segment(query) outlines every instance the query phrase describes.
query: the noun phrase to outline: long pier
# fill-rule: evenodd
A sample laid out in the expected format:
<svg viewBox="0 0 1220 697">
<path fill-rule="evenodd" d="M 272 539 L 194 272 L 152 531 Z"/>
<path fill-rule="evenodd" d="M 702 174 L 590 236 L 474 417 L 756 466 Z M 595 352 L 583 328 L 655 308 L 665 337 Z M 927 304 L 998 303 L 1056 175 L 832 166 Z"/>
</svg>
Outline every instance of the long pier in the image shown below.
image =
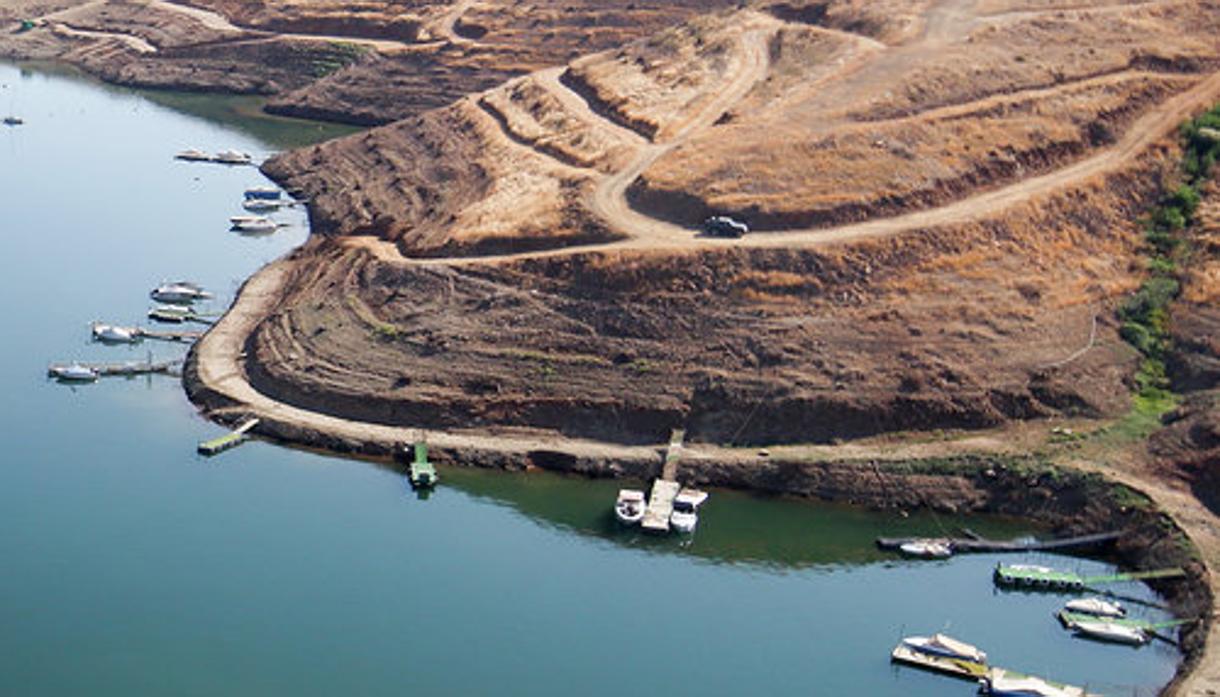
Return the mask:
<svg viewBox="0 0 1220 697">
<path fill-rule="evenodd" d="M 673 510 L 673 503 L 680 489 L 677 479 L 677 470 L 683 447 L 685 433 L 684 429 L 674 429 L 671 433 L 670 441 L 665 453 L 661 476 L 654 481 L 641 525 L 645 530 L 655 532 L 668 532 L 670 528 L 670 520 Z"/>
<path fill-rule="evenodd" d="M 1029 552 L 1072 551 L 1090 549 L 1112 543 L 1122 536 L 1122 532 L 1114 531 L 1052 540 L 1021 539 L 1005 541 L 991 540 L 975 537 L 949 538 L 945 540 L 954 553 L 973 553 L 1006 552 L 1012 553 Z M 927 538 L 905 537 L 907 538 L 877 538 L 876 543 L 879 548 L 887 550 L 897 550 L 904 544 L 919 541 Z"/>
<path fill-rule="evenodd" d="M 52 363 L 48 366 L 48 376 L 55 377 L 62 371 L 72 366 L 80 366 L 94 371 L 100 376 L 131 376 L 144 374 L 167 373 L 182 363 L 182 358 L 166 361 L 136 361 L 101 363 L 80 362 Z"/>
</svg>

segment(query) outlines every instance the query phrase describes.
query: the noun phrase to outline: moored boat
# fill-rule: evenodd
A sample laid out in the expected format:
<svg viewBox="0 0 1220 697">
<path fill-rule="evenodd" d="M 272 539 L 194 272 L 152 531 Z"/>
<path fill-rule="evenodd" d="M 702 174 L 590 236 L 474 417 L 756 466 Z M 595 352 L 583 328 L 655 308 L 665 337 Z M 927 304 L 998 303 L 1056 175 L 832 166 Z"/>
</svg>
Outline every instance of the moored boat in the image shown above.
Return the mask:
<svg viewBox="0 0 1220 697">
<path fill-rule="evenodd" d="M 194 162 L 208 162 L 214 158 L 208 153 L 195 148 L 189 148 L 175 154 L 175 159 Z"/>
<path fill-rule="evenodd" d="M 275 211 L 288 204 L 279 200 L 260 198 L 246 198 L 242 204 L 243 208 L 249 211 L 258 212 Z"/>
<path fill-rule="evenodd" d="M 1064 609 L 1070 612 L 1091 615 L 1101 617 L 1124 617 L 1126 613 L 1125 609 L 1120 603 L 1096 597 L 1089 597 L 1070 600 L 1065 603 Z"/>
<path fill-rule="evenodd" d="M 688 533 L 693 532 L 698 522 L 697 508 L 709 497 L 707 493 L 699 490 L 683 488 L 679 492 L 673 502 L 673 510 L 670 517 L 670 525 L 679 532 Z"/>
<path fill-rule="evenodd" d="M 51 376 L 63 382 L 92 382 L 97 380 L 100 376 L 99 372 L 93 368 L 84 365 L 78 362 L 75 362 L 70 364 L 61 366 L 52 366 L 48 371 Z"/>
<path fill-rule="evenodd" d="M 216 162 L 224 164 L 250 164 L 252 161 L 252 156 L 247 153 L 231 149 L 218 152 L 213 159 Z"/>
<path fill-rule="evenodd" d="M 987 654 L 976 646 L 966 643 L 943 634 L 937 633 L 929 637 L 921 636 L 915 636 L 907 637 L 902 640 L 902 645 L 920 653 L 963 660 L 986 665 L 987 659 Z"/>
<path fill-rule="evenodd" d="M 91 327 L 92 336 L 94 340 L 104 343 L 136 343 L 140 340 L 139 331 L 133 327 L 123 327 L 99 323 L 94 323 Z"/>
<path fill-rule="evenodd" d="M 903 555 L 918 558 L 941 559 L 951 557 L 953 553 L 953 548 L 951 542 L 945 539 L 917 539 L 899 545 L 899 550 Z"/>
<path fill-rule="evenodd" d="M 1102 620 L 1096 621 L 1078 621 L 1073 623 L 1071 627 L 1078 636 L 1102 641 L 1139 646 L 1147 643 L 1150 639 L 1149 635 L 1140 628 Z"/>
<path fill-rule="evenodd" d="M 626 525 L 636 525 L 642 521 L 646 507 L 644 491 L 629 489 L 620 489 L 614 508 L 615 516 L 619 523 Z"/>
<path fill-rule="evenodd" d="M 979 693 L 996 697 L 1098 697 L 1094 694 L 1086 692 L 1084 688 L 1057 683 L 1037 677 L 1024 675 L 1000 668 L 992 668 L 980 681 Z"/>
<path fill-rule="evenodd" d="M 250 233 L 259 233 L 272 232 L 278 228 L 278 224 L 274 221 L 264 216 L 234 216 L 230 218 L 231 230 L 239 232 Z"/>
<path fill-rule="evenodd" d="M 267 186 L 250 187 L 244 191 L 244 197 L 247 199 L 253 199 L 276 200 L 280 199 L 282 194 L 281 190 L 275 187 Z"/>
<path fill-rule="evenodd" d="M 165 283 L 150 291 L 150 298 L 155 301 L 164 303 L 187 304 L 200 300 L 211 298 L 213 296 L 197 284 L 185 281 Z"/>
</svg>

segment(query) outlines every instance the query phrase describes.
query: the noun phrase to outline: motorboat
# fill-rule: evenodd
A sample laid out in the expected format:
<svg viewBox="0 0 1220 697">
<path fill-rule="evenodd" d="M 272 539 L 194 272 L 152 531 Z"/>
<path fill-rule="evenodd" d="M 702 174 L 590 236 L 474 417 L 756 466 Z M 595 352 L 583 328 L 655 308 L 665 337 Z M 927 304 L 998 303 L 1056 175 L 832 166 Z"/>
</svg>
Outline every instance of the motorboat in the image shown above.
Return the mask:
<svg viewBox="0 0 1220 697">
<path fill-rule="evenodd" d="M 918 636 L 905 637 L 902 641 L 902 645 L 917 652 L 937 656 L 962 660 L 983 664 L 987 663 L 987 654 L 977 647 L 942 634 L 938 633 L 930 637 Z"/>
<path fill-rule="evenodd" d="M 15 116 L 7 116 L 3 118 L 3 124 L 9 126 L 15 126 L 24 124 L 24 120 L 22 118 Z"/>
<path fill-rule="evenodd" d="M 64 382 L 94 382 L 100 377 L 100 373 L 95 369 L 77 362 L 71 364 L 60 366 L 52 366 L 49 370 L 49 374 L 53 377 Z"/>
<path fill-rule="evenodd" d="M 1120 603 L 1096 597 L 1072 599 L 1064 604 L 1064 609 L 1069 612 L 1100 617 L 1122 617 L 1126 616 L 1126 610 Z"/>
<path fill-rule="evenodd" d="M 1078 636 L 1115 643 L 1127 644 L 1137 646 L 1147 643 L 1150 639 L 1149 635 L 1139 628 L 1104 620 L 1096 621 L 1078 621 L 1072 624 L 1072 628 Z"/>
<path fill-rule="evenodd" d="M 186 321 L 195 317 L 194 311 L 189 306 L 175 305 L 162 305 L 152 309 L 148 313 L 149 318 L 160 322 L 177 323 L 181 323 Z"/>
<path fill-rule="evenodd" d="M 899 551 L 906 556 L 919 558 L 938 559 L 949 558 L 953 553 L 953 548 L 951 542 L 945 539 L 916 539 L 899 545 Z"/>
<path fill-rule="evenodd" d="M 1097 697 L 1079 687 L 1055 683 L 1038 677 L 1023 675 L 997 668 L 992 668 L 987 675 L 980 679 L 980 693 L 997 697 Z"/>
<path fill-rule="evenodd" d="M 261 233 L 272 232 L 278 228 L 278 224 L 274 221 L 264 216 L 234 216 L 230 218 L 231 230 L 246 233 Z"/>
<path fill-rule="evenodd" d="M 230 149 L 218 152 L 213 159 L 216 162 L 224 164 L 250 164 L 252 161 L 252 156 L 248 153 Z"/>
<path fill-rule="evenodd" d="M 626 525 L 636 525 L 642 521 L 646 507 L 644 491 L 629 489 L 620 489 L 614 508 L 615 516 L 619 523 Z"/>
<path fill-rule="evenodd" d="M 670 526 L 679 532 L 688 533 L 693 532 L 698 522 L 697 508 L 708 498 L 708 493 L 698 490 L 685 488 L 680 490 L 673 502 L 673 509 L 670 519 Z"/>
<path fill-rule="evenodd" d="M 94 340 L 104 343 L 136 343 L 140 341 L 139 331 L 133 327 L 123 327 L 99 323 L 95 323 L 91 326 L 92 336 Z"/>
<path fill-rule="evenodd" d="M 243 201 L 242 205 L 245 210 L 256 212 L 264 212 L 275 211 L 288 204 L 282 201 L 260 198 L 248 198 Z"/>
<path fill-rule="evenodd" d="M 175 159 L 194 162 L 208 162 L 214 160 L 211 154 L 195 148 L 189 148 L 179 152 L 175 155 Z"/>
<path fill-rule="evenodd" d="M 165 283 L 150 291 L 150 298 L 157 302 L 179 304 L 188 304 L 200 300 L 212 298 L 212 294 L 206 291 L 199 285 L 185 281 Z"/>
<path fill-rule="evenodd" d="M 253 199 L 276 200 L 280 199 L 282 194 L 281 190 L 275 187 L 269 186 L 261 186 L 257 187 L 252 187 L 245 190 L 244 195 L 245 199 Z"/>
</svg>

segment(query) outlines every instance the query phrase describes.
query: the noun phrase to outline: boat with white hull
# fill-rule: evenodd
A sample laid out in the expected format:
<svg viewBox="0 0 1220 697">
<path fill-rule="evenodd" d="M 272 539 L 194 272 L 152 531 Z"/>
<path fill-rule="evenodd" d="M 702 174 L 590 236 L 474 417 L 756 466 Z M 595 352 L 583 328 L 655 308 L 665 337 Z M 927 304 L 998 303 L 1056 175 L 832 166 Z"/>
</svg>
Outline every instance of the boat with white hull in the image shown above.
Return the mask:
<svg viewBox="0 0 1220 697">
<path fill-rule="evenodd" d="M 1120 603 L 1095 597 L 1072 599 L 1064 604 L 1064 609 L 1069 612 L 1104 617 L 1120 618 L 1126 616 L 1126 610 Z"/>
<path fill-rule="evenodd" d="M 912 650 L 926 654 L 948 658 L 958 659 L 983 664 L 987 663 L 987 654 L 975 646 L 940 633 L 928 637 L 922 636 L 915 636 L 907 637 L 902 640 L 902 645 Z"/>
<path fill-rule="evenodd" d="M 698 522 L 697 508 L 709 498 L 707 493 L 699 490 L 683 488 L 679 492 L 673 502 L 673 509 L 670 519 L 670 526 L 679 532 L 686 533 L 693 532 Z"/>
<path fill-rule="evenodd" d="M 141 338 L 138 329 L 134 327 L 123 327 L 99 323 L 95 323 L 91 325 L 91 331 L 93 339 L 98 342 L 116 344 L 123 343 L 130 344 L 139 342 Z"/>
<path fill-rule="evenodd" d="M 156 302 L 176 304 L 189 304 L 197 301 L 211 298 L 212 294 L 206 291 L 197 284 L 185 281 L 179 281 L 170 283 L 165 283 L 150 291 L 150 298 Z"/>
<path fill-rule="evenodd" d="M 624 525 L 637 525 L 642 521 L 646 507 L 645 495 L 643 491 L 631 489 L 621 489 L 615 502 L 614 511 L 617 521 Z"/>
<path fill-rule="evenodd" d="M 1072 624 L 1071 628 L 1075 631 L 1077 636 L 1108 642 L 1139 646 L 1147 643 L 1150 639 L 1149 635 L 1140 628 L 1101 620 L 1096 621 L 1078 621 Z"/>
<path fill-rule="evenodd" d="M 264 216 L 234 216 L 230 218 L 231 230 L 244 233 L 267 233 L 275 231 L 279 226 L 276 222 Z"/>
</svg>

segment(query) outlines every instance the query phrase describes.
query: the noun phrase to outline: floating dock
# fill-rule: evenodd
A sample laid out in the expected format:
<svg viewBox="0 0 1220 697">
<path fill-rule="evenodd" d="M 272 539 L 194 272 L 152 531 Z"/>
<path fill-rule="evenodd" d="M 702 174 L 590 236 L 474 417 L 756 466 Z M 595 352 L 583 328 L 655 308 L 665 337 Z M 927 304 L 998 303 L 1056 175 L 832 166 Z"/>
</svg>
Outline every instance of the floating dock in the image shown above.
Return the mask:
<svg viewBox="0 0 1220 697">
<path fill-rule="evenodd" d="M 167 373 L 182 363 L 181 359 L 166 361 L 134 361 L 111 363 L 72 362 L 68 363 L 51 363 L 48 367 L 47 373 L 49 377 L 55 377 L 62 371 L 71 366 L 78 366 L 93 370 L 101 377 L 112 376 L 132 376 L 146 374 Z"/>
<path fill-rule="evenodd" d="M 900 643 L 893 651 L 891 657 L 892 661 L 931 671 L 974 681 L 979 680 L 987 674 L 988 668 L 986 664 L 916 651 Z"/>
<path fill-rule="evenodd" d="M 248 439 L 248 432 L 259 423 L 259 418 L 249 418 L 230 433 L 198 444 L 197 451 L 201 454 L 207 456 L 213 456 L 240 445 Z"/>
<path fill-rule="evenodd" d="M 192 342 L 202 337 L 205 332 L 196 330 L 169 331 L 141 328 L 137 328 L 136 332 L 136 336 L 157 340 L 177 342 Z"/>
<path fill-rule="evenodd" d="M 409 480 L 413 488 L 430 488 L 436 485 L 438 478 L 434 465 L 427 458 L 427 443 L 418 441 L 414 445 L 414 458 L 409 465 Z"/>
<path fill-rule="evenodd" d="M 1034 551 L 1058 552 L 1081 551 L 1095 548 L 1110 544 L 1122 536 L 1123 532 L 1105 532 L 1095 534 L 1050 540 L 1020 539 L 1004 541 L 983 539 L 978 537 L 949 538 L 947 541 L 953 553 L 1036 552 Z M 927 538 L 905 537 L 907 538 L 877 538 L 876 543 L 879 548 L 885 550 L 898 550 L 902 545 L 922 540 Z"/>
<path fill-rule="evenodd" d="M 685 432 L 683 429 L 674 429 L 671 433 L 670 441 L 666 451 L 661 477 L 654 481 L 641 525 L 644 530 L 652 532 L 668 532 L 670 528 L 670 520 L 673 510 L 673 503 L 680 490 L 680 486 L 677 482 L 677 470 L 682 451 Z"/>
<path fill-rule="evenodd" d="M 1184 577 L 1185 573 L 1181 568 L 1175 568 L 1092 576 L 1083 576 L 1073 572 L 1066 572 L 1033 565 L 997 565 L 993 575 L 995 585 L 1035 590 L 1077 591 L 1093 585 L 1146 580 Z"/>
</svg>

